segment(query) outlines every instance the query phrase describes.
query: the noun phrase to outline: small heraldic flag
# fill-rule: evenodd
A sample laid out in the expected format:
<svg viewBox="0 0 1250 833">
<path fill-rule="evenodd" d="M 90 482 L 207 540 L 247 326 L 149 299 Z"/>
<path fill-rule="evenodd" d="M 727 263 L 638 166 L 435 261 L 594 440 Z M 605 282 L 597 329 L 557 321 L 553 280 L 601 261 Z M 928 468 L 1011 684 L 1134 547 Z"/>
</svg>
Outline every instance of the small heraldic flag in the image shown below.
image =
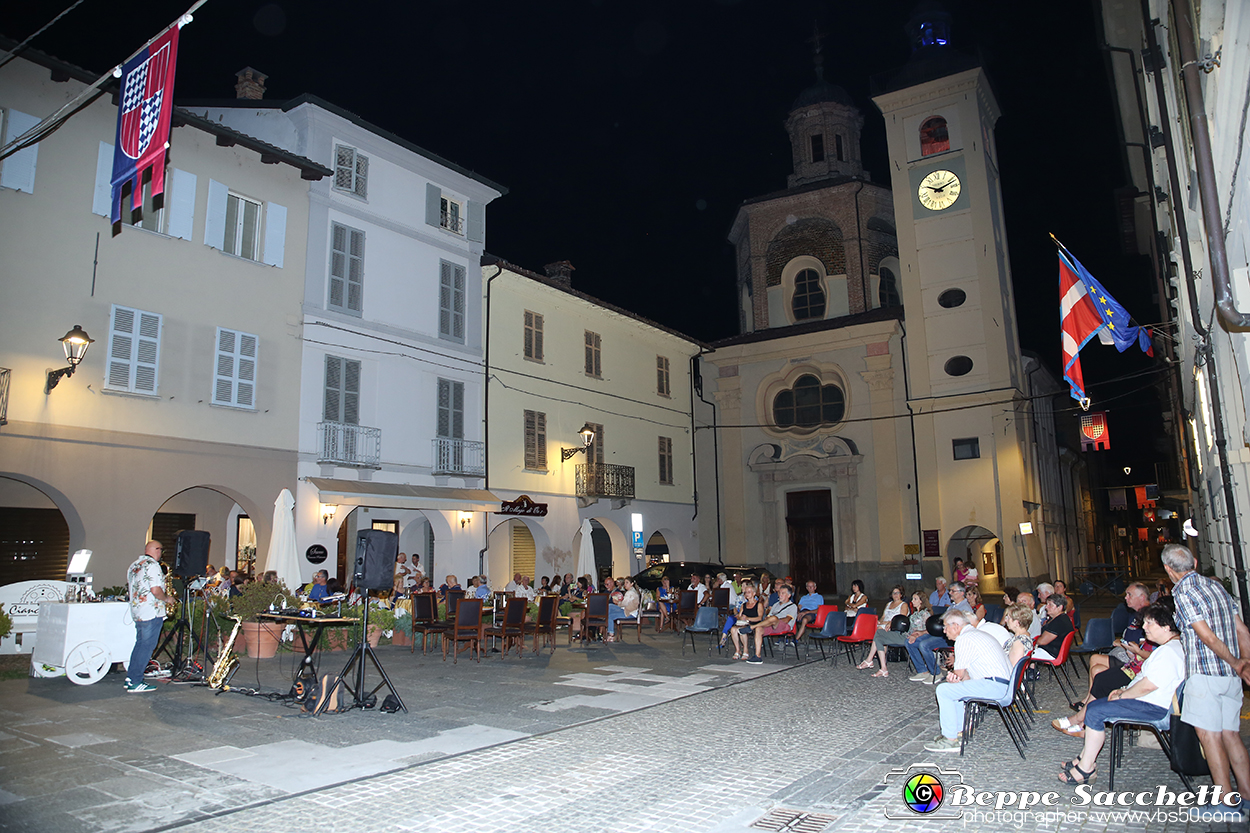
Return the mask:
<svg viewBox="0 0 1250 833">
<path fill-rule="evenodd" d="M 1080 418 L 1081 444 L 1081 451 L 1091 451 L 1110 450 L 1109 429 L 1105 411 L 1082 414 Z"/>
<path fill-rule="evenodd" d="M 1121 353 L 1135 343 L 1148 355 L 1153 356 L 1151 333 L 1147 328 L 1132 325 L 1129 314 L 1081 264 L 1059 243 L 1059 267 L 1061 310 L 1061 335 L 1063 358 L 1063 374 L 1071 389 L 1071 396 L 1087 408 L 1090 401 L 1086 395 L 1079 355 L 1081 348 L 1096 335 L 1103 344 L 1114 344 Z"/>
<path fill-rule="evenodd" d="M 123 192 L 126 182 L 131 184 L 132 216 L 138 217 L 142 211 L 144 174 L 149 177 L 154 208 L 160 208 L 163 202 L 164 173 L 172 112 L 179 25 L 175 25 L 123 65 L 113 170 L 111 181 L 111 218 L 114 236 L 120 232 Z"/>
</svg>

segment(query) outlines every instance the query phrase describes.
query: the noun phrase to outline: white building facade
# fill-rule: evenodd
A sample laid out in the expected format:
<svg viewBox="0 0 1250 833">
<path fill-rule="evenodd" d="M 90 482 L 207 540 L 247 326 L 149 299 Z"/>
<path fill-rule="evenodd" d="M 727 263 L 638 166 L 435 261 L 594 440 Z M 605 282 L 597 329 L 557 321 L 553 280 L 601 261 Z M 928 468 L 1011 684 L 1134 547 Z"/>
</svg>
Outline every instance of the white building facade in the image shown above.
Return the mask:
<svg viewBox="0 0 1250 833">
<path fill-rule="evenodd" d="M 284 103 L 251 98 L 191 107 L 206 117 L 324 162 L 335 174 L 310 188 L 301 327 L 303 346 L 299 401 L 296 530 L 304 578 L 323 567 L 346 581 L 350 579 L 357 531 L 371 528 L 398 532 L 401 549 L 440 581 L 448 573 L 463 579 L 481 571 L 484 523 L 473 518 L 497 505 L 483 489 L 485 475 L 482 311 L 479 264 L 485 240 L 485 206 L 506 190 L 328 102 L 306 95 Z M 250 69 L 240 72 L 240 96 L 263 94 L 264 76 Z M 315 551 L 318 544 L 329 552 L 325 561 Z"/>
<path fill-rule="evenodd" d="M 487 256 L 481 271 L 489 329 L 487 407 L 490 492 L 506 502 L 544 505 L 541 510 L 496 506 L 504 512 L 489 516 L 488 574 L 492 587 L 502 587 L 517 573 L 532 576 L 576 574 L 582 523 L 590 520 L 596 561 L 596 582 L 601 575 L 633 575 L 645 566 L 648 555 L 673 561 L 717 561 L 715 550 L 701 550 L 697 531 L 692 413 L 691 360 L 702 347 L 697 341 L 571 289 L 568 263 L 552 264 L 547 277 Z M 579 434 L 585 425 L 595 432 L 588 447 Z"/>
<path fill-rule="evenodd" d="M 210 564 L 234 566 L 250 544 L 265 553 L 275 497 L 295 480 L 302 343 L 300 336 L 309 181 L 333 174 L 329 168 L 175 109 L 164 208 L 155 211 L 149 196 L 141 220 L 123 211 L 127 224 L 115 238 L 108 219 L 117 109 L 107 94 L 80 110 L 56 131 L 0 163 L 0 273 L 3 277 L 0 331 L 0 513 L 6 531 L 4 583 L 25 578 L 64 578 L 67 552 L 88 548 L 97 589 L 122 583 L 126 568 L 151 537 L 161 540 L 170 555 L 178 529 L 201 529 L 211 533 Z M 0 114 L 6 143 L 78 96 L 96 76 L 29 51 L 0 74 Z M 94 340 L 77 372 L 47 390 L 47 372 L 65 364 L 57 338 L 77 324 Z"/>
</svg>

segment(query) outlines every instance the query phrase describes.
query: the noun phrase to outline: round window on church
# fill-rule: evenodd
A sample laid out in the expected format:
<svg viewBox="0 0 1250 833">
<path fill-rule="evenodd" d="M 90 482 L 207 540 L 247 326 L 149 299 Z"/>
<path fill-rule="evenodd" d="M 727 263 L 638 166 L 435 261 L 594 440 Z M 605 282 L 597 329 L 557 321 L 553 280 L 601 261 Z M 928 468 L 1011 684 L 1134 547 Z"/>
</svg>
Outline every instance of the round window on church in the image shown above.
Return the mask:
<svg viewBox="0 0 1250 833">
<path fill-rule="evenodd" d="M 845 411 L 845 401 L 843 391 L 836 385 L 823 385 L 815 375 L 806 374 L 797 379 L 793 388 L 779 392 L 773 401 L 773 415 L 776 426 L 783 429 L 796 427 L 808 428 L 841 422 Z"/>
<path fill-rule="evenodd" d="M 940 294 L 938 298 L 938 302 L 941 307 L 950 309 L 958 307 L 965 303 L 966 299 L 966 294 L 962 289 L 954 288 L 945 291 Z"/>
<path fill-rule="evenodd" d="M 946 374 L 955 377 L 966 375 L 973 369 L 973 361 L 968 356 L 955 356 L 946 362 L 944 368 Z"/>
</svg>

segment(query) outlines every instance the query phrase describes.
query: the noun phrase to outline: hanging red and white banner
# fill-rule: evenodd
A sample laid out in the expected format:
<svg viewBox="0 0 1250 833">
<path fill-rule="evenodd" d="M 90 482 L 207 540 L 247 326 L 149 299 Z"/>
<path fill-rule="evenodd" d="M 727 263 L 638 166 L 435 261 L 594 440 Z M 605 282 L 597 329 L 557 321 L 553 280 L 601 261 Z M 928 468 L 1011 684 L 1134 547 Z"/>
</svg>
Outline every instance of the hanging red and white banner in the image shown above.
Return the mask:
<svg viewBox="0 0 1250 833">
<path fill-rule="evenodd" d="M 1109 428 L 1105 411 L 1082 414 L 1080 418 L 1081 444 L 1081 451 L 1110 450 Z"/>
</svg>

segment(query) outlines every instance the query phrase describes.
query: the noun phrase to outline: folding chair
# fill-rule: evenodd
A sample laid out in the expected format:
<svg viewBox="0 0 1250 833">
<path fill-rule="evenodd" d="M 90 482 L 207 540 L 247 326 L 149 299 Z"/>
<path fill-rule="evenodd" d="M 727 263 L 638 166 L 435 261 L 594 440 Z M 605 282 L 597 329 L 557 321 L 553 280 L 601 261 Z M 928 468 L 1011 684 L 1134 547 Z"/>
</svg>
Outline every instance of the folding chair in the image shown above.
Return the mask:
<svg viewBox="0 0 1250 833">
<path fill-rule="evenodd" d="M 859 614 L 856 618 L 851 635 L 836 636 L 837 641 L 843 645 L 845 655 L 854 666 L 855 662 L 852 646 L 856 645 L 871 644 L 874 638 L 877 627 L 877 618 L 874 609 L 866 607 L 860 609 Z M 837 665 L 837 658 L 835 654 L 834 664 Z"/>
<path fill-rule="evenodd" d="M 1114 640 L 1111 618 L 1094 618 L 1087 621 L 1085 634 L 1081 646 L 1070 650 L 1070 655 L 1075 656 L 1080 659 L 1088 675 L 1089 667 L 1086 657 L 1094 654 L 1108 651 L 1112 648 Z"/>
<path fill-rule="evenodd" d="M 709 646 L 708 651 L 709 657 L 712 646 L 716 644 L 716 637 L 719 632 L 719 612 L 715 607 L 705 606 L 697 609 L 693 622 L 684 629 L 684 634 L 689 634 L 692 650 L 697 650 L 694 634 L 699 633 L 707 633 L 709 637 Z M 683 635 L 682 649 L 684 654 L 685 639 Z"/>
<path fill-rule="evenodd" d="M 1078 699 L 1075 689 L 1072 684 L 1065 667 L 1076 632 L 1071 630 L 1064 638 L 1058 652 L 1053 660 L 1034 657 L 1030 661 L 1034 664 L 1046 665 L 1050 669 L 1053 677 L 1059 685 L 1066 699 L 1070 701 Z M 1073 691 L 1069 696 L 1068 688 Z M 1063 676 L 1061 680 L 1059 675 L 1060 671 Z M 1064 682 L 1068 683 L 1066 688 Z"/>
<path fill-rule="evenodd" d="M 971 697 L 962 699 L 965 704 L 963 732 L 960 747 L 961 757 L 972 738 L 975 727 L 979 725 L 983 711 L 991 709 L 997 710 L 1009 735 L 1022 759 L 1026 758 L 1024 749 L 1028 739 L 1024 718 L 1017 711 L 1023 712 L 1023 707 L 1018 704 L 1017 697 L 1030 656 L 1026 655 L 1017 662 L 1009 680 L 1006 692 L 1003 697 L 996 699 Z"/>
<path fill-rule="evenodd" d="M 816 631 L 808 630 L 807 634 L 809 642 L 814 641 L 820 648 L 822 656 L 822 661 L 828 658 L 823 645 L 827 641 L 846 636 L 846 614 L 835 610 L 828 613 L 820 630 Z M 835 650 L 833 657 L 836 664 L 837 654 Z"/>
</svg>

